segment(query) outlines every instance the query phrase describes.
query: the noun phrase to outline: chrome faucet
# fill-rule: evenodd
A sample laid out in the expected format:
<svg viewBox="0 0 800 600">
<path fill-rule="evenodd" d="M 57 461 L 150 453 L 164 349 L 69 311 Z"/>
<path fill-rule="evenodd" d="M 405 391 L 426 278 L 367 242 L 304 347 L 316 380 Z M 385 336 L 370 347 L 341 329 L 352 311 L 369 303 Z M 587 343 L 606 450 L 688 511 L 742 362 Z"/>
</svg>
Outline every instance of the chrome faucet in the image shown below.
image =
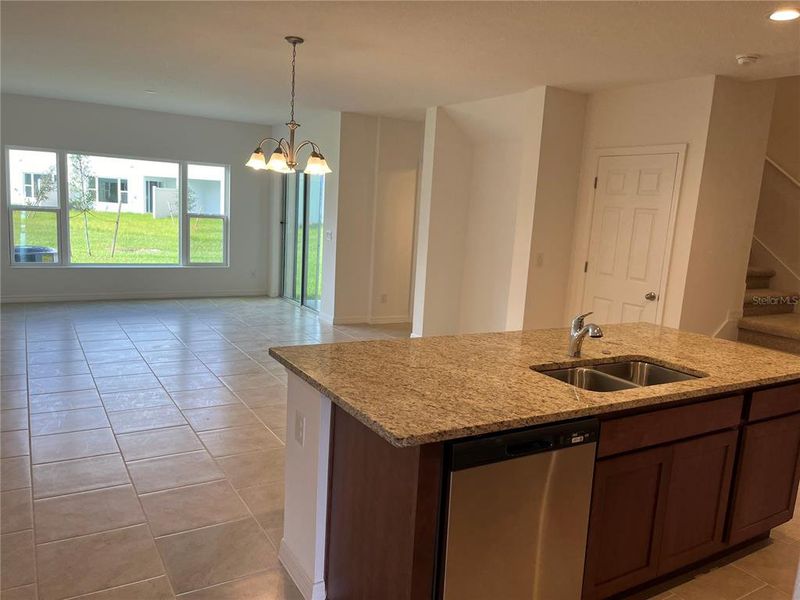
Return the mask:
<svg viewBox="0 0 800 600">
<path fill-rule="evenodd" d="M 584 326 L 584 318 L 594 313 L 589 312 L 584 314 L 574 317 L 571 324 L 569 339 L 568 356 L 575 358 L 580 357 L 581 349 L 583 341 L 587 335 L 592 338 L 603 338 L 603 331 L 598 325 L 591 323 Z"/>
</svg>

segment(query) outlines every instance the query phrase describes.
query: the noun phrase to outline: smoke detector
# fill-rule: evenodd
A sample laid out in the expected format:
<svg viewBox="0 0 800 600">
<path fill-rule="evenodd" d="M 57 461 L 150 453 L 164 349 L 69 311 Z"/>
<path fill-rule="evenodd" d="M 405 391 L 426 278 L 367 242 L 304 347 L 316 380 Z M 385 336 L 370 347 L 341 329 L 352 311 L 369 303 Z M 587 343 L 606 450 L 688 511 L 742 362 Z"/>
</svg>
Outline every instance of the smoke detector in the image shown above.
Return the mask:
<svg viewBox="0 0 800 600">
<path fill-rule="evenodd" d="M 736 60 L 739 65 L 748 65 L 755 64 L 760 58 L 760 56 L 756 54 L 740 54 L 736 56 Z"/>
</svg>

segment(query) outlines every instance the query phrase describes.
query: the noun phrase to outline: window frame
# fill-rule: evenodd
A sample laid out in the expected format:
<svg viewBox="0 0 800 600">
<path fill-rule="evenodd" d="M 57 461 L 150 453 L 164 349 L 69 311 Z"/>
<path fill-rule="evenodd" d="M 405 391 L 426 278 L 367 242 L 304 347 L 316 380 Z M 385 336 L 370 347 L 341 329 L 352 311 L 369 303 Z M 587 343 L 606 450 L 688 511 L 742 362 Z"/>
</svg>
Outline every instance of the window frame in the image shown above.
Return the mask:
<svg viewBox="0 0 800 600">
<path fill-rule="evenodd" d="M 230 166 L 214 163 L 187 161 L 185 165 L 185 170 L 181 173 L 186 176 L 182 180 L 182 204 L 182 213 L 183 228 L 186 232 L 185 241 L 186 266 L 214 267 L 228 264 L 229 250 L 229 222 L 230 200 Z M 188 211 L 188 195 L 189 191 L 188 178 L 188 165 L 223 167 L 225 175 L 224 190 L 225 195 L 224 210 L 222 215 L 212 215 Z M 223 261 L 218 263 L 191 262 L 190 242 L 192 218 L 223 220 Z"/>
<path fill-rule="evenodd" d="M 230 176 L 231 168 L 228 164 L 114 154 L 84 150 L 36 147 L 9 144 L 3 146 L 6 178 L 4 207 L 7 222 L 9 258 L 10 268 L 37 269 L 45 268 L 134 269 L 207 268 L 230 268 Z M 69 196 L 67 158 L 71 153 L 102 157 L 135 160 L 168 162 L 178 164 L 179 214 L 178 227 L 179 242 L 178 247 L 179 261 L 173 264 L 143 263 L 72 263 L 70 259 L 70 231 L 68 203 Z M 58 186 L 57 207 L 37 207 L 11 203 L 11 191 L 12 183 L 9 176 L 10 154 L 14 150 L 47 152 L 56 154 L 56 175 Z M 56 213 L 58 263 L 19 263 L 14 261 L 14 230 L 13 215 L 15 210 L 50 212 Z M 224 215 L 205 215 L 188 212 L 188 164 L 194 165 L 223 167 L 225 171 L 225 202 Z M 223 220 L 223 263 L 209 263 L 191 262 L 189 252 L 189 219 L 198 217 Z M 118 203 L 121 199 L 121 187 L 118 182 Z M 99 187 L 96 175 L 95 190 Z M 129 190 L 125 192 L 127 204 Z M 129 183 L 129 178 L 123 179 Z"/>
</svg>

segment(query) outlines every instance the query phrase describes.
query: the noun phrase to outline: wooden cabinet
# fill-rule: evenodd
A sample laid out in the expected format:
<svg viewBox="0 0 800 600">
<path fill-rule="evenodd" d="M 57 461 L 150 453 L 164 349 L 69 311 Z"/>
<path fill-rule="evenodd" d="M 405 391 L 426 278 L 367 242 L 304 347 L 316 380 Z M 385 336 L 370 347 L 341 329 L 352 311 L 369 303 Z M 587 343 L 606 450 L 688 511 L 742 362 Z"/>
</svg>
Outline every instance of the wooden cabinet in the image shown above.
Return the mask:
<svg viewBox="0 0 800 600">
<path fill-rule="evenodd" d="M 599 461 L 596 466 L 585 571 L 583 597 L 587 599 L 603 598 L 652 579 L 658 574 L 658 553 L 663 527 L 665 501 L 668 489 L 672 447 L 661 447 Z"/>
<path fill-rule="evenodd" d="M 674 445 L 667 494 L 663 533 L 660 552 L 658 573 L 665 574 L 725 549 L 724 530 L 738 435 L 736 430 L 706 436 Z"/>
<path fill-rule="evenodd" d="M 732 545 L 749 539 L 791 519 L 793 512 L 800 476 L 800 413 L 745 425 L 741 454 L 737 471 L 730 528 L 729 541 Z"/>
</svg>

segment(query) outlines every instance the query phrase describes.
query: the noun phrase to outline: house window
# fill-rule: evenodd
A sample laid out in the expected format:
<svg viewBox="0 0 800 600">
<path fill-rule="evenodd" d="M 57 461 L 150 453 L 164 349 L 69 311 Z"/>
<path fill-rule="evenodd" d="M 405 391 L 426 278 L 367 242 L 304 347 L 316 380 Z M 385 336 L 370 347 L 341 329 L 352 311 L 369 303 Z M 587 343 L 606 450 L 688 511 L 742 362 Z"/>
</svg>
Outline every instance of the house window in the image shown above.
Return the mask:
<svg viewBox="0 0 800 600">
<path fill-rule="evenodd" d="M 60 214 L 58 180 L 58 159 L 57 152 L 20 149 L 10 149 L 8 153 L 8 178 L 9 184 L 8 197 L 11 239 L 11 263 L 28 265 L 58 263 L 60 242 L 58 224 L 61 218 Z"/>
<path fill-rule="evenodd" d="M 188 185 L 187 204 L 189 247 L 189 262 L 193 264 L 222 264 L 226 262 L 227 202 L 227 167 L 216 165 L 189 164 L 187 170 L 187 181 Z"/>
<path fill-rule="evenodd" d="M 228 261 L 228 167 L 56 151 L 7 148 L 9 221 L 13 247 L 12 260 L 15 264 L 54 263 L 69 265 L 170 265 L 174 266 L 207 265 L 225 266 Z M 66 166 L 63 189 L 59 188 L 58 165 Z"/>
</svg>

